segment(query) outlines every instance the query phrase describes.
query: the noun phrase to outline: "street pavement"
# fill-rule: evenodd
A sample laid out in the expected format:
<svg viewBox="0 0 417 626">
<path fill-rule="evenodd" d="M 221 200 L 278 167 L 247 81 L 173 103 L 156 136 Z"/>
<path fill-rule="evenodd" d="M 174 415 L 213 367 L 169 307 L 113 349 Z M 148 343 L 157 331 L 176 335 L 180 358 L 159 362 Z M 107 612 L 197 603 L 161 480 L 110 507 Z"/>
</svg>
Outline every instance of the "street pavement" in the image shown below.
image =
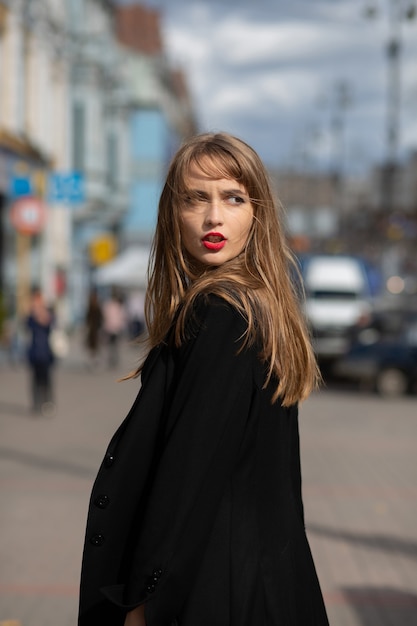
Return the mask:
<svg viewBox="0 0 417 626">
<path fill-rule="evenodd" d="M 417 626 L 417 397 L 388 401 L 364 392 L 359 393 L 333 385 L 313 395 L 300 409 L 304 503 L 307 530 L 332 626 Z M 116 370 L 88 369 L 79 339 L 73 339 L 69 356 L 57 366 L 54 379 L 57 407 L 54 416 L 33 416 L 29 410 L 28 375 L 24 365 L 10 366 L 3 357 L 0 368 L 0 626 L 76 626 L 79 573 L 87 506 L 92 483 L 109 439 L 128 411 L 138 389 L 138 381 L 119 382 L 115 380 L 135 366 L 138 350 L 130 345 L 123 346 L 121 361 Z"/>
</svg>

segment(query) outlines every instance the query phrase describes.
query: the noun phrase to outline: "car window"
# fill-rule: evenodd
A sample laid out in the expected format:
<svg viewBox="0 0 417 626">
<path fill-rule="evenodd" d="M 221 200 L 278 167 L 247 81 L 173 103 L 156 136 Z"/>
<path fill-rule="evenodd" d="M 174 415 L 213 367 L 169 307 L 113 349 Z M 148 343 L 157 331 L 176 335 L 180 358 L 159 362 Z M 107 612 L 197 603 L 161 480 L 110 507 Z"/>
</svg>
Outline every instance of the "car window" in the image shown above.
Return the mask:
<svg viewBox="0 0 417 626">
<path fill-rule="evenodd" d="M 358 293 L 351 291 L 344 291 L 322 290 L 310 290 L 309 295 L 313 298 L 317 299 L 330 300 L 354 300 L 358 299 Z"/>
<path fill-rule="evenodd" d="M 409 327 L 406 332 L 406 336 L 407 342 L 408 343 L 413 346 L 417 346 L 417 322 L 416 322 Z"/>
</svg>

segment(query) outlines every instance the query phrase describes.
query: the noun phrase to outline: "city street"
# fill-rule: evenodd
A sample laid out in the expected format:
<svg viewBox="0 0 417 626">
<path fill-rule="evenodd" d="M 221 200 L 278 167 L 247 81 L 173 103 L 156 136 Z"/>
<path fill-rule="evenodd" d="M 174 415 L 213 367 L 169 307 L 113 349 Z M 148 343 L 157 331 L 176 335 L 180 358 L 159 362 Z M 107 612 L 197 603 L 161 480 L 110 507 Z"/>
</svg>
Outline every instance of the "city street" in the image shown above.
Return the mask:
<svg viewBox="0 0 417 626">
<path fill-rule="evenodd" d="M 307 529 L 332 626 L 417 626 L 417 397 L 386 401 L 371 394 L 333 386 L 318 392 L 301 407 L 300 416 L 305 513 Z M 138 381 L 116 383 L 116 379 L 134 367 L 137 350 L 131 346 L 124 346 L 122 360 L 117 370 L 88 371 L 80 346 L 76 342 L 66 360 L 59 365 L 55 374 L 56 415 L 47 417 L 33 416 L 29 410 L 27 373 L 23 365 L 12 367 L 3 359 L 0 363 L 0 473 L 1 495 L 0 520 L 0 626 L 75 626 L 80 563 L 88 498 L 94 477 L 110 436 L 128 411 L 138 389 Z"/>
</svg>

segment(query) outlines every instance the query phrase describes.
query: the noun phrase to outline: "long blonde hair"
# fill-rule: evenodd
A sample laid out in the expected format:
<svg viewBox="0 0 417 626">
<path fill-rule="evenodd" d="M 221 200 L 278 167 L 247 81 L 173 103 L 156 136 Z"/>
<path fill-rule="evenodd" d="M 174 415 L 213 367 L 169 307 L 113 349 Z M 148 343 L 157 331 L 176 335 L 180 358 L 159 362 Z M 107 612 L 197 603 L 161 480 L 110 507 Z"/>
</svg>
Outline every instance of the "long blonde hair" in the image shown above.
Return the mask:
<svg viewBox="0 0 417 626">
<path fill-rule="evenodd" d="M 279 398 L 285 407 L 305 398 L 317 386 L 320 376 L 308 333 L 291 276 L 291 269 L 297 267 L 287 246 L 283 225 L 282 207 L 275 204 L 265 167 L 256 152 L 242 140 L 225 133 L 207 133 L 195 136 L 186 142 L 176 154 L 170 166 L 160 200 L 156 230 L 152 246 L 148 275 L 149 282 L 145 302 L 145 314 L 148 331 L 148 347 L 152 348 L 164 341 L 175 320 L 175 339 L 178 346 L 184 339 L 185 321 L 195 299 L 200 293 L 215 293 L 237 307 L 249 322 L 244 343 L 261 345 L 260 358 L 268 364 L 266 386 L 272 378 L 276 381 L 276 390 L 273 396 L 273 402 Z M 187 195 L 187 175 L 193 163 L 211 177 L 234 179 L 245 187 L 254 210 L 254 218 L 245 248 L 238 257 L 219 266 L 198 265 L 186 252 L 181 244 L 180 212 Z M 141 365 L 131 376 L 139 376 Z"/>
</svg>

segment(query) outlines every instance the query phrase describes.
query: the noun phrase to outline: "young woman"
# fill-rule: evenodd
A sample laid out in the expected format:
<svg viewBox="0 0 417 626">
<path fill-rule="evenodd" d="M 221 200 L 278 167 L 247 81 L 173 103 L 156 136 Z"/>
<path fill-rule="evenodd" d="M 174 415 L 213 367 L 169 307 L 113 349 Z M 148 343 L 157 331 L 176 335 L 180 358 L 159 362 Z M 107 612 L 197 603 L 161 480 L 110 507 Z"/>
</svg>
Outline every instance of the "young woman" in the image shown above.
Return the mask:
<svg viewBox="0 0 417 626">
<path fill-rule="evenodd" d="M 274 203 L 264 166 L 257 155 L 245 142 L 226 134 L 203 134 L 188 140 L 173 159 L 161 197 L 145 306 L 150 352 L 134 376 L 141 375 L 142 386 L 132 408 L 112 439 L 93 487 L 83 560 L 79 625 L 86 626 L 321 626 L 329 624 L 304 528 L 297 414 L 297 405 L 317 384 L 319 374 L 290 277 L 291 258 L 286 246 L 281 218 Z"/>
</svg>

